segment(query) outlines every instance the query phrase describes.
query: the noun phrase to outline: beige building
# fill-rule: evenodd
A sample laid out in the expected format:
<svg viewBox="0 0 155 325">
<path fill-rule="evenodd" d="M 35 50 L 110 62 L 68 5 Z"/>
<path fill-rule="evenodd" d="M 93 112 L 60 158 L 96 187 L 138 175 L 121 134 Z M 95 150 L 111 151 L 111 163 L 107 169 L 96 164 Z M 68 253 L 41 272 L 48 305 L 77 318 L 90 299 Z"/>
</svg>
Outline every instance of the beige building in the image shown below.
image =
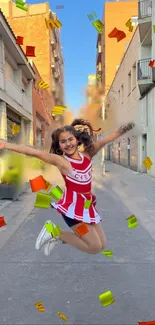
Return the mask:
<svg viewBox="0 0 155 325">
<path fill-rule="evenodd" d="M 139 102 L 140 94 L 137 79 L 137 63 L 139 58 L 140 46 L 140 42 L 138 26 L 135 32 L 123 58 L 117 71 L 114 79 L 112 84 L 106 97 L 105 104 L 105 113 L 107 121 L 110 127 L 115 128 L 135 118 L 139 114 L 140 110 L 140 100 Z M 111 160 L 124 166 L 137 170 L 139 165 L 139 143 L 138 136 L 134 135 L 133 131 L 130 131 L 118 139 L 114 142 L 108 145 L 106 149 L 106 158 Z M 138 122 L 142 125 L 142 120 Z"/>
<path fill-rule="evenodd" d="M 32 96 L 32 91 L 33 81 L 35 77 L 35 74 L 33 69 L 29 63 L 23 51 L 16 43 L 16 38 L 5 17 L 0 9 L 0 138 L 4 139 L 10 142 L 14 142 L 18 143 L 23 140 L 25 144 L 29 144 L 33 145 L 33 119 Z M 20 128 L 20 133 L 13 135 L 13 125 L 18 125 Z"/>
</svg>

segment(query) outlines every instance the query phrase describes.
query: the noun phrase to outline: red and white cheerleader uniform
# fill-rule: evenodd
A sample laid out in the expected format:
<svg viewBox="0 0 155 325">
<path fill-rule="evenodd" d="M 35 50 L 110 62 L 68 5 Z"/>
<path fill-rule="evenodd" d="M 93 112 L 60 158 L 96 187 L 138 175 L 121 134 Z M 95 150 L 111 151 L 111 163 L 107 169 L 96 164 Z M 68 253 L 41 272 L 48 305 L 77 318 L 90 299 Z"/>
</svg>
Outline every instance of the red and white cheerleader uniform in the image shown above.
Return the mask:
<svg viewBox="0 0 155 325">
<path fill-rule="evenodd" d="M 74 170 L 70 174 L 66 175 L 62 175 L 66 184 L 66 188 L 61 199 L 57 202 L 51 203 L 51 204 L 57 211 L 66 216 L 72 219 L 90 224 L 95 224 L 99 223 L 102 219 L 95 208 L 96 204 L 96 196 L 91 193 L 92 177 L 92 165 L 90 160 L 81 153 L 79 153 L 81 160 L 73 159 L 64 154 L 64 156 L 71 164 Z M 86 200 L 92 200 L 91 204 L 88 210 L 83 207 L 86 201 Z M 82 193 L 86 193 L 89 192 L 92 194 L 80 194 Z"/>
</svg>

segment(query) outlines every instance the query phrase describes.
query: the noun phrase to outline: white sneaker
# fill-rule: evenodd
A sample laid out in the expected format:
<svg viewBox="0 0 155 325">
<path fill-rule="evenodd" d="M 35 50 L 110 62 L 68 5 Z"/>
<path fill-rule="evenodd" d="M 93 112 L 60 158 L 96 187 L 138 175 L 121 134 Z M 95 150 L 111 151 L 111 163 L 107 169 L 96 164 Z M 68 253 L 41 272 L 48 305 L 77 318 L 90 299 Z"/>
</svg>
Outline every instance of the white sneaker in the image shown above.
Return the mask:
<svg viewBox="0 0 155 325">
<path fill-rule="evenodd" d="M 53 238 L 49 241 L 48 241 L 44 247 L 44 254 L 47 256 L 49 256 L 51 252 L 55 246 L 55 245 L 60 244 L 64 243 L 63 242 L 61 239 L 57 238 Z"/>
<path fill-rule="evenodd" d="M 47 232 L 45 225 L 44 225 L 41 231 L 38 236 L 36 241 L 35 248 L 36 250 L 40 250 L 41 247 L 52 238 L 52 234 Z M 50 223 L 52 223 L 54 226 L 55 227 L 57 226 L 52 222 L 49 220 L 45 222 L 49 224 Z"/>
</svg>

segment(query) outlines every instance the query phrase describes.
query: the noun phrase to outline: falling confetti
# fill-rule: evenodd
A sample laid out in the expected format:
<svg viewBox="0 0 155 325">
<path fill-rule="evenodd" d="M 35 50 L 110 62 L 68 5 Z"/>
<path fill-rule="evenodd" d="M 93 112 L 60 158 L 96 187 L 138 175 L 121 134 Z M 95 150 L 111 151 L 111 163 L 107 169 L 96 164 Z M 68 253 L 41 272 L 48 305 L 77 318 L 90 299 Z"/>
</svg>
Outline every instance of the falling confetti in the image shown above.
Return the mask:
<svg viewBox="0 0 155 325">
<path fill-rule="evenodd" d="M 6 223 L 4 219 L 4 216 L 1 216 L 0 219 L 0 227 L 2 227 L 6 225 Z"/>
<path fill-rule="evenodd" d="M 59 317 L 63 319 L 65 321 L 67 321 L 67 317 L 63 314 L 60 312 L 58 312 Z"/>
<path fill-rule="evenodd" d="M 142 162 L 147 169 L 150 170 L 152 166 L 153 162 L 152 164 L 152 161 L 150 157 L 146 157 L 144 161 Z"/>
<path fill-rule="evenodd" d="M 138 223 L 136 217 L 133 215 L 131 216 L 126 219 L 128 222 L 128 227 L 129 229 L 134 228 L 138 226 Z"/>
<path fill-rule="evenodd" d="M 44 308 L 42 302 L 38 302 L 35 304 L 34 305 L 38 311 L 43 312 L 45 312 L 46 309 Z"/>
<path fill-rule="evenodd" d="M 84 236 L 85 234 L 89 232 L 87 225 L 85 223 L 81 223 L 83 224 L 81 225 L 76 228 L 76 232 L 78 233 L 80 237 Z"/>
<path fill-rule="evenodd" d="M 110 38 L 116 38 L 117 39 L 117 43 L 118 42 L 125 38 L 126 36 L 126 35 L 123 31 L 119 30 L 115 27 L 108 36 Z"/>
<path fill-rule="evenodd" d="M 106 255 L 108 257 L 112 257 L 113 255 L 112 251 L 108 250 L 104 250 L 100 252 L 102 253 L 100 254 Z"/>
<path fill-rule="evenodd" d="M 49 85 L 42 80 L 38 82 L 37 85 L 40 89 L 41 88 L 46 89 L 50 87 Z"/>
<path fill-rule="evenodd" d="M 115 300 L 111 292 L 112 291 L 108 291 L 104 293 L 103 293 L 98 296 L 102 304 L 102 306 L 106 307 L 107 306 L 113 303 L 114 301 L 115 303 Z"/>
</svg>

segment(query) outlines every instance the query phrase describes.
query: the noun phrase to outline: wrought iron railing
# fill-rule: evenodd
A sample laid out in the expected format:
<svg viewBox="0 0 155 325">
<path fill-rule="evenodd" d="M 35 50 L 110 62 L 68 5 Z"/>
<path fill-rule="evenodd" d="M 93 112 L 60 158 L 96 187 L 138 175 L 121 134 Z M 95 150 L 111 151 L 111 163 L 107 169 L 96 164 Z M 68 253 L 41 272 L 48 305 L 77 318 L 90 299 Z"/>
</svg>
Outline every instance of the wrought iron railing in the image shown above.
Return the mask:
<svg viewBox="0 0 155 325">
<path fill-rule="evenodd" d="M 138 80 L 152 79 L 152 69 L 149 65 L 149 63 L 151 59 L 152 58 L 148 58 L 146 59 L 142 59 L 138 61 L 138 68 L 137 70 L 138 74 L 137 78 L 138 76 Z"/>
</svg>

